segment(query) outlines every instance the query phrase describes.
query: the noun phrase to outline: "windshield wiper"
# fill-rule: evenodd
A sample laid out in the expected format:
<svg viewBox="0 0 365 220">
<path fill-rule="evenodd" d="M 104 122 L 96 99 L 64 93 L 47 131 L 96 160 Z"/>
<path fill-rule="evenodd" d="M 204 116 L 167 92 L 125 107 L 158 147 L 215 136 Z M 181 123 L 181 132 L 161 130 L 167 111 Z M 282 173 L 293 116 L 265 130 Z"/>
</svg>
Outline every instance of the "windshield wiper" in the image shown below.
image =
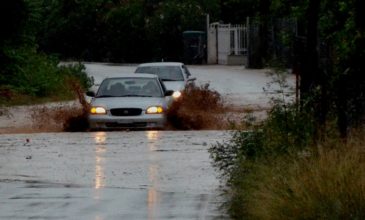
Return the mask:
<svg viewBox="0 0 365 220">
<path fill-rule="evenodd" d="M 118 96 L 119 97 L 152 97 L 154 96 L 148 95 L 142 95 L 132 94 L 128 94 L 130 95 L 126 95 Z"/>
<path fill-rule="evenodd" d="M 163 81 L 179 81 L 181 80 L 169 79 L 160 79 Z"/>
<path fill-rule="evenodd" d="M 132 94 L 128 94 L 126 95 L 115 96 L 111 95 L 104 95 L 96 96 L 96 98 L 102 98 L 117 97 L 154 97 L 150 95 L 142 95 Z"/>
</svg>

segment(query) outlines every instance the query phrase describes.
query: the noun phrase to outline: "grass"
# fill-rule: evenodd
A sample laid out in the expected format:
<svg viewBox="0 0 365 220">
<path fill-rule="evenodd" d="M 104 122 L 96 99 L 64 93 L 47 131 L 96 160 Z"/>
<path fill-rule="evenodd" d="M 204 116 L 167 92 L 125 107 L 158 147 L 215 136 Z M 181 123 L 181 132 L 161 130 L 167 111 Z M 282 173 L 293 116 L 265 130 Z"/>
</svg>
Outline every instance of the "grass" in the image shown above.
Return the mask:
<svg viewBox="0 0 365 220">
<path fill-rule="evenodd" d="M 320 147 L 313 147 L 311 152 L 285 155 L 269 159 L 268 158 L 249 162 L 243 161 L 232 175 L 236 176 L 232 179 L 230 210 L 234 217 L 238 219 L 317 219 L 365 219 L 365 140 L 365 130 L 346 143 L 339 140 L 335 142 L 322 143 Z M 248 166 L 251 172 L 244 173 Z"/>
</svg>

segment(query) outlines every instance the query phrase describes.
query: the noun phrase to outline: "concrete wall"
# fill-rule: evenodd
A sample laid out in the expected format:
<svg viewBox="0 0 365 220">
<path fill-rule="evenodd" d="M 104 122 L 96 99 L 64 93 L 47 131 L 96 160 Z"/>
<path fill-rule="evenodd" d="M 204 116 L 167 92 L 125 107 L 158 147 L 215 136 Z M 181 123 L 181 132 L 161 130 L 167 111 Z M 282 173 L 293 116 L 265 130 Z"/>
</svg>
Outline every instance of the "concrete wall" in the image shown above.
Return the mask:
<svg viewBox="0 0 365 220">
<path fill-rule="evenodd" d="M 213 27 L 212 28 L 211 24 L 207 34 L 207 63 L 210 64 L 217 64 L 217 28 Z"/>
</svg>

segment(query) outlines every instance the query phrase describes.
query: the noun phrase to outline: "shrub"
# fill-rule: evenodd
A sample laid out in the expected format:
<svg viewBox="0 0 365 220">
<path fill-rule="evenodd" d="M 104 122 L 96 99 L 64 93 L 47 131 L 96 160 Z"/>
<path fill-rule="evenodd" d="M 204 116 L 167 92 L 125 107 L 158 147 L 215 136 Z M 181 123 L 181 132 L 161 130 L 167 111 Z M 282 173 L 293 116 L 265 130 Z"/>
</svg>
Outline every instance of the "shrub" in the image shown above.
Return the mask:
<svg viewBox="0 0 365 220">
<path fill-rule="evenodd" d="M 225 171 L 231 171 L 231 165 L 234 165 L 236 160 L 257 160 L 261 158 L 272 157 L 299 151 L 304 150 L 311 142 L 314 129 L 308 121 L 311 120 L 309 115 L 299 112 L 294 104 L 284 106 L 280 104 L 277 104 L 269 111 L 267 119 L 259 123 L 256 123 L 251 115 L 247 115 L 244 119 L 242 127 L 247 128 L 247 130 L 233 130 L 231 139 L 227 142 L 214 144 L 210 149 L 211 156 L 213 159 L 215 166 Z"/>
<path fill-rule="evenodd" d="M 365 130 L 358 132 L 357 136 L 345 142 L 336 136 L 331 134 L 323 141 L 312 142 L 313 129 L 306 122 L 309 118 L 288 106 L 285 111 L 276 105 L 269 114 L 268 119 L 260 124 L 253 124 L 249 121 L 244 121 L 251 126 L 251 130 L 247 131 L 238 130 L 233 132 L 230 140 L 214 145 L 209 149 L 214 162 L 214 166 L 223 171 L 224 176 L 228 178 L 227 203 L 230 214 L 237 219 L 348 219 L 363 219 L 365 215 L 365 175 L 364 144 Z"/>
<path fill-rule="evenodd" d="M 318 155 L 313 155 L 310 157 L 282 157 L 270 163 L 258 165 L 255 170 L 255 174 L 250 174 L 247 178 L 245 188 L 249 193 L 246 194 L 245 201 L 246 216 L 251 219 L 365 219 L 365 176 L 364 145 L 359 142 L 352 146 L 344 143 L 338 142 L 337 146 L 329 145 L 326 150 L 320 151 Z"/>
<path fill-rule="evenodd" d="M 66 76 L 76 79 L 79 83 L 82 89 L 85 90 L 89 88 L 93 85 L 94 81 L 94 79 L 88 76 L 86 72 L 85 73 L 86 68 L 83 64 L 79 63 L 71 63 L 73 64 L 68 64 L 60 65 L 59 68 L 60 74 Z"/>
<path fill-rule="evenodd" d="M 20 93 L 26 94 L 31 96 L 35 96 L 42 97 L 51 95 L 55 93 L 56 88 L 59 88 L 62 82 L 62 77 L 58 73 L 57 65 L 56 60 L 50 59 L 44 55 L 38 54 L 31 49 L 19 49 L 15 50 L 8 54 L 14 62 L 11 65 L 11 69 L 9 69 L 11 75 L 6 83 L 11 86 Z"/>
<path fill-rule="evenodd" d="M 311 112 L 299 111 L 297 105 L 286 102 L 286 98 L 282 96 L 283 98 L 274 100 L 272 109 L 268 113 L 267 119 L 257 124 L 249 114 L 243 122 L 248 130 L 234 130 L 229 140 L 221 143 L 217 143 L 209 149 L 214 166 L 220 170 L 227 181 L 228 188 L 226 195 L 228 199 L 227 206 L 232 217 L 238 219 L 363 219 L 365 215 L 365 169 L 364 150 L 365 130 L 358 131 L 354 137 L 346 142 L 341 139 L 335 129 L 335 122 L 329 121 L 325 131 L 319 140 L 316 134 Z"/>
<path fill-rule="evenodd" d="M 83 89 L 86 89 L 92 85 L 93 81 L 87 75 L 85 71 L 85 67 L 81 64 L 66 65 L 58 66 L 58 60 L 54 57 L 49 56 L 37 53 L 34 49 L 28 48 L 23 48 L 19 49 L 6 50 L 6 55 L 11 62 L 3 72 L 0 82 L 1 85 L 0 92 L 5 95 L 0 98 L 2 103 L 10 102 L 19 99 L 20 103 L 25 102 L 29 103 L 34 98 L 39 98 L 52 97 L 56 100 L 68 99 L 76 97 L 70 82 L 73 81 L 77 81 Z"/>
<path fill-rule="evenodd" d="M 232 216 L 239 218 L 243 218 L 247 216 L 247 206 L 251 201 L 252 190 L 261 180 L 257 173 L 260 167 L 266 165 L 269 167 L 275 162 L 282 160 L 278 158 L 291 158 L 294 156 L 311 154 L 313 149 L 309 147 L 312 143 L 314 131 L 311 114 L 299 110 L 295 103 L 288 102 L 285 80 L 281 77 L 275 79 L 279 86 L 272 101 L 273 105 L 272 109 L 268 112 L 268 116 L 264 121 L 256 122 L 251 115 L 247 115 L 243 121 L 244 126 L 236 126 L 246 128 L 246 130 L 234 130 L 230 139 L 222 143 L 217 143 L 209 149 L 213 164 L 217 168 L 222 171 L 223 176 L 227 177 L 227 183 L 229 187 L 228 195 L 229 197 L 228 207 Z"/>
</svg>

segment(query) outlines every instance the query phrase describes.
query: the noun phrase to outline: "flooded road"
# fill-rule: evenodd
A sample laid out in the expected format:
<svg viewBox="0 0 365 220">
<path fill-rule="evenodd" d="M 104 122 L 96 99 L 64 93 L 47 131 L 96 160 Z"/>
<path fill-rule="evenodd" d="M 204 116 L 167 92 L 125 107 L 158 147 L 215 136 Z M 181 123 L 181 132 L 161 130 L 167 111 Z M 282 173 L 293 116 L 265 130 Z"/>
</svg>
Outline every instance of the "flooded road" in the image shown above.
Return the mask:
<svg viewBox="0 0 365 220">
<path fill-rule="evenodd" d="M 114 219 L 146 219 L 151 220 L 174 219 L 228 219 L 220 205 L 222 201 L 220 197 L 219 182 L 217 174 L 212 167 L 207 149 L 213 144 L 224 139 L 229 135 L 227 131 L 139 131 L 135 132 L 101 132 L 79 133 L 49 133 L 0 135 L 0 219 L 91 219 L 95 220 Z"/>
<path fill-rule="evenodd" d="M 31 116 L 31 107 L 21 106 L 9 109 L 10 116 L 0 115 L 0 219 L 64 219 L 107 220 L 111 219 L 140 220 L 151 220 L 228 219 L 221 207 L 222 201 L 220 194 L 218 174 L 211 166 L 208 149 L 212 144 L 228 139 L 229 131 L 147 131 L 125 132 L 45 133 L 34 133 L 34 126 Z M 196 83 L 200 85 L 207 83 L 222 95 L 227 103 L 244 108 L 259 109 L 267 106 L 270 98 L 265 95 L 263 89 L 272 79 L 265 74 L 266 70 L 256 70 L 246 69 L 242 66 L 231 66 L 210 65 L 206 66 L 189 66 L 192 76 L 197 78 Z M 96 84 L 106 77 L 117 76 L 121 73 L 134 72 L 136 65 L 115 65 L 90 63 L 85 65 L 88 74 L 94 77 Z M 42 125 L 50 125 L 52 121 L 44 115 L 40 115 Z M 290 84 L 294 84 L 294 76 L 289 76 Z M 44 130 L 48 132 L 58 130 Z M 30 132 L 26 134 L 13 134 Z"/>
</svg>

